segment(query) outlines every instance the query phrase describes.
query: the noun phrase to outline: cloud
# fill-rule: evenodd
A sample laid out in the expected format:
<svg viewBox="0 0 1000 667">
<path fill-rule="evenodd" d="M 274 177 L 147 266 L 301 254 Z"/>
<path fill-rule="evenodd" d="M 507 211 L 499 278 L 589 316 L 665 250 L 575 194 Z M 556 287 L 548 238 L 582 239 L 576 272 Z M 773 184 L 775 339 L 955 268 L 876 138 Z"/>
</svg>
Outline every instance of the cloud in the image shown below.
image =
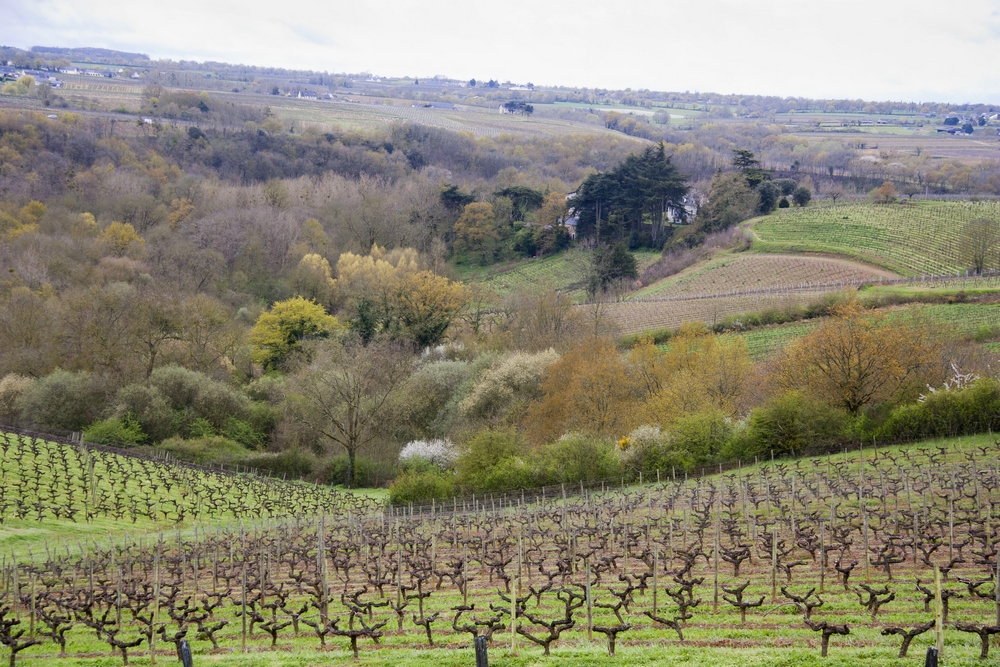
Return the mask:
<svg viewBox="0 0 1000 667">
<path fill-rule="evenodd" d="M 1000 102 L 1000 81 L 986 64 L 993 61 L 1000 45 L 1000 0 L 967 0 L 958 12 L 926 0 L 829 0 L 819 4 L 795 0 L 671 0 L 655 3 L 611 3 L 604 0 L 510 0 L 500 3 L 479 0 L 285 1 L 214 2 L 210 0 L 174 0 L 168 5 L 120 0 L 1 0 L 7 20 L 0 27 L 0 42 L 20 46 L 96 46 L 149 53 L 153 57 L 220 60 L 256 65 L 337 71 L 426 76 L 435 74 L 588 87 L 710 91 L 728 93 L 849 98 Z"/>
</svg>

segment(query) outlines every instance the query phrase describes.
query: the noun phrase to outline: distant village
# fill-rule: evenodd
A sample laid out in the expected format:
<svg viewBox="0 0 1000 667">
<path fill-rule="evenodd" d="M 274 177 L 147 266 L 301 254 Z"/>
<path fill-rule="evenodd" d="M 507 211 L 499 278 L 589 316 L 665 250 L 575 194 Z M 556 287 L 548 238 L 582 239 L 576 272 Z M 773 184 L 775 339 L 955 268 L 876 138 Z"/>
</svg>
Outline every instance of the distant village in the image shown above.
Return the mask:
<svg viewBox="0 0 1000 667">
<path fill-rule="evenodd" d="M 95 69 L 78 68 L 74 66 L 58 68 L 32 69 L 15 67 L 13 61 L 7 61 L 4 65 L 0 65 L 0 82 L 7 81 L 14 81 L 23 76 L 30 76 L 35 79 L 36 85 L 47 84 L 54 88 L 61 88 L 64 82 L 57 75 L 94 77 L 99 78 L 122 78 L 139 79 L 143 76 L 136 70 L 120 68 L 116 69 L 99 68 Z"/>
</svg>

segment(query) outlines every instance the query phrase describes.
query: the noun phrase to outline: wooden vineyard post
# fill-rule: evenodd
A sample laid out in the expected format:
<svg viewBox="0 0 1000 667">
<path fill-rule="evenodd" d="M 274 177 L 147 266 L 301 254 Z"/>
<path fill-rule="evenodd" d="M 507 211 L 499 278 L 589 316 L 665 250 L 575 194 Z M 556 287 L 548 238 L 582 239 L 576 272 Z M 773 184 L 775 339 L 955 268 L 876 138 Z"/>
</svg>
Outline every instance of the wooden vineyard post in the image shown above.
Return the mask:
<svg viewBox="0 0 1000 667">
<path fill-rule="evenodd" d="M 720 525 L 721 509 L 717 516 L 716 527 L 714 538 L 713 557 L 713 614 L 718 613 L 719 589 L 719 560 L 720 538 Z"/>
<path fill-rule="evenodd" d="M 778 534 L 777 528 L 772 529 L 772 543 L 771 566 L 771 577 L 772 599 L 772 603 L 777 603 L 777 556 L 778 546 L 777 548 Z"/>
<path fill-rule="evenodd" d="M 995 585 L 995 609 L 996 625 L 1000 627 L 1000 559 L 998 559 L 996 566 L 996 574 L 994 583 Z"/>
<path fill-rule="evenodd" d="M 244 551 L 241 572 L 241 617 L 242 621 L 241 644 L 242 651 L 246 653 L 247 647 L 247 621 L 246 617 L 247 607 L 247 590 L 246 567 L 246 556 Z"/>
<path fill-rule="evenodd" d="M 157 545 L 154 557 L 154 579 L 153 606 L 151 611 L 152 617 L 152 625 L 154 629 L 150 636 L 150 664 L 155 666 L 155 648 L 156 634 L 155 629 L 157 621 L 159 608 L 160 588 L 160 563 L 162 540 L 160 540 Z"/>
<path fill-rule="evenodd" d="M 825 537 L 825 522 L 820 519 L 819 524 L 820 531 L 819 536 L 820 562 L 819 585 L 819 592 L 820 594 L 824 593 L 826 562 Z"/>
<path fill-rule="evenodd" d="M 870 582 L 870 561 L 869 538 L 868 520 L 865 501 L 861 501 L 861 507 L 863 526 L 863 546 L 865 554 L 864 567 L 864 576 L 866 582 Z"/>
<path fill-rule="evenodd" d="M 518 540 L 517 561 L 517 572 L 511 586 L 511 624 L 510 628 L 511 640 L 511 654 L 517 656 L 516 626 L 517 612 L 517 600 L 520 586 L 520 582 L 522 562 L 522 540 L 519 536 Z"/>
<path fill-rule="evenodd" d="M 36 603 L 35 575 L 32 573 L 29 580 L 30 584 L 29 595 L 30 595 L 29 624 L 29 639 L 33 639 L 35 635 Z"/>
<path fill-rule="evenodd" d="M 935 592 L 935 635 L 937 652 L 939 661 L 943 660 L 944 636 L 943 604 L 942 597 L 941 575 L 939 567 L 936 564 L 934 570 Z"/>
<path fill-rule="evenodd" d="M 653 588 L 652 593 L 653 615 L 657 614 L 658 606 L 658 573 L 659 567 L 658 548 L 654 548 L 653 561 Z M 998 603 L 998 615 L 1000 615 L 1000 603 Z M 998 593 L 998 597 L 1000 597 L 1000 593 Z"/>
<path fill-rule="evenodd" d="M 588 641 L 593 641 L 593 615 L 591 587 L 591 572 L 589 562 L 589 557 L 585 557 L 584 560 L 586 581 L 585 582 L 585 590 L 587 617 L 587 629 Z"/>
</svg>

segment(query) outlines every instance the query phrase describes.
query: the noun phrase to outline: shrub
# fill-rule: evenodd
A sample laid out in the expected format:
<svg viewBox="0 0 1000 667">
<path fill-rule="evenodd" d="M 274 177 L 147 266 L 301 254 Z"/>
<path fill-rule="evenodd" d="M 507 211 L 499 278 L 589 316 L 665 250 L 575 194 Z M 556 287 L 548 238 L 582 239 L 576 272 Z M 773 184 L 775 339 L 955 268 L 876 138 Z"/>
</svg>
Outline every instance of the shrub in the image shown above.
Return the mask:
<svg viewBox="0 0 1000 667">
<path fill-rule="evenodd" d="M 180 459 L 203 465 L 244 465 L 250 454 L 242 445 L 226 438 L 216 436 L 193 439 L 170 438 L 159 444 L 158 448 L 169 452 Z"/>
<path fill-rule="evenodd" d="M 935 391 L 929 395 L 921 402 L 898 407 L 888 417 L 883 424 L 874 431 L 875 438 L 886 440 L 900 440 L 963 435 L 993 431 L 1000 427 L 1000 383 L 992 379 L 979 379 L 964 389 Z"/>
<path fill-rule="evenodd" d="M 158 390 L 173 410 L 182 413 L 183 428 L 187 428 L 190 423 L 199 418 L 207 419 L 218 432 L 224 430 L 227 422 L 232 416 L 244 420 L 249 413 L 250 400 L 236 389 L 222 382 L 217 381 L 201 373 L 177 366 L 165 366 L 155 370 L 150 378 L 150 385 Z"/>
<path fill-rule="evenodd" d="M 718 459 L 733 434 L 733 425 L 724 412 L 713 408 L 701 412 L 686 414 L 677 419 L 671 427 L 670 438 L 672 448 L 681 459 L 688 459 L 693 466 L 705 465 Z"/>
<path fill-rule="evenodd" d="M 455 479 L 454 474 L 433 468 L 423 471 L 406 471 L 394 480 L 389 489 L 389 496 L 390 502 L 396 505 L 402 505 L 413 502 L 423 502 L 435 499 L 440 500 L 453 497 L 456 493 Z"/>
<path fill-rule="evenodd" d="M 3 377 L 0 381 L 0 421 L 10 424 L 17 422 L 20 416 L 18 402 L 22 394 L 33 382 L 30 378 L 12 373 Z"/>
<path fill-rule="evenodd" d="M 144 443 L 147 437 L 138 421 L 129 414 L 121 418 L 112 418 L 96 421 L 91 424 L 84 430 L 83 434 L 86 441 L 98 444 L 114 445 L 118 444 L 127 445 L 139 445 Z"/>
<path fill-rule="evenodd" d="M 155 387 L 136 384 L 126 386 L 119 390 L 115 399 L 113 413 L 115 417 L 122 418 L 129 414 L 137 420 L 142 429 L 149 437 L 151 441 L 157 442 L 176 435 L 177 431 L 177 425 L 174 413 L 163 394 Z"/>
<path fill-rule="evenodd" d="M 439 468 L 444 469 L 451 468 L 458 456 L 458 450 L 449 439 L 435 439 L 427 441 L 423 440 L 413 441 L 406 444 L 401 451 L 398 458 L 401 465 L 405 465 L 420 460 L 425 461 Z"/>
<path fill-rule="evenodd" d="M 613 444 L 610 440 L 578 434 L 568 434 L 551 444 L 537 449 L 531 459 L 536 476 L 535 485 L 587 482 L 621 477 L 624 469 L 620 459 L 616 456 Z"/>
<path fill-rule="evenodd" d="M 461 415 L 469 419 L 480 420 L 503 419 L 540 395 L 542 380 L 548 367 L 560 358 L 554 350 L 550 349 L 536 354 L 517 352 L 503 356 L 486 371 L 478 380 L 472 390 L 461 402 L 459 408 Z"/>
<path fill-rule="evenodd" d="M 525 444 L 516 430 L 502 431 L 484 430 L 473 436 L 464 446 L 456 462 L 459 484 L 472 490 L 486 490 L 493 483 L 488 481 L 490 474 L 502 461 L 524 457 L 526 450 Z"/>
<path fill-rule="evenodd" d="M 266 436 L 251 423 L 235 417 L 229 417 L 226 421 L 221 433 L 226 437 L 239 443 L 249 448 L 256 449 L 262 448 L 265 444 Z"/>
<path fill-rule="evenodd" d="M 57 370 L 49 375 L 34 381 L 24 389 L 18 401 L 22 421 L 35 426 L 72 431 L 78 431 L 98 417 L 97 408 L 99 403 L 96 388 L 88 373 L 84 371 L 74 372 Z"/>
<path fill-rule="evenodd" d="M 798 392 L 790 392 L 777 397 L 752 412 L 746 430 L 742 436 L 742 441 L 736 449 L 740 456 L 748 457 L 767 454 L 772 451 L 777 455 L 799 455 L 809 446 L 828 446 L 845 436 L 850 419 L 846 413 L 825 403 L 809 398 Z"/>
<path fill-rule="evenodd" d="M 694 468 L 694 461 L 690 453 L 674 448 L 666 434 L 662 433 L 658 426 L 645 425 L 639 427 L 618 442 L 618 449 L 627 476 L 631 479 L 637 479 L 640 472 L 648 479 L 653 479 L 659 470 L 663 475 L 669 475 L 676 471 L 687 472 Z"/>
<path fill-rule="evenodd" d="M 245 465 L 258 470 L 268 472 L 277 477 L 285 477 L 295 479 L 301 479 L 311 476 L 318 466 L 317 457 L 311 452 L 300 449 L 291 449 L 276 453 L 271 452 L 252 454 L 246 458 Z"/>
<path fill-rule="evenodd" d="M 390 463 L 377 461 L 368 457 L 357 457 L 355 463 L 355 486 L 360 487 L 374 488 L 383 486 L 386 481 L 392 479 L 397 472 Z M 339 454 L 325 459 L 321 462 L 312 476 L 315 481 L 322 483 L 341 484 L 346 477 L 348 458 L 347 454 Z"/>
<path fill-rule="evenodd" d="M 442 413 L 445 407 L 469 375 L 469 364 L 463 361 L 444 360 L 426 364 L 417 370 L 406 382 L 399 396 L 403 397 L 399 404 L 400 422 L 405 423 L 408 433 L 418 437 L 439 436 L 446 431 L 447 421 Z"/>
</svg>

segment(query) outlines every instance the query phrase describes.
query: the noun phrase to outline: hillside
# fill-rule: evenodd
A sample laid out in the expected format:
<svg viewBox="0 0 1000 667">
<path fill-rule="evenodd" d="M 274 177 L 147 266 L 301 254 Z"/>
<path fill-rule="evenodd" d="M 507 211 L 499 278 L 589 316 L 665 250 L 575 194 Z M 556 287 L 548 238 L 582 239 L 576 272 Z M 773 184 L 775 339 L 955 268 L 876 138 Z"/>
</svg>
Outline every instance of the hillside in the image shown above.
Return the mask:
<svg viewBox="0 0 1000 667">
<path fill-rule="evenodd" d="M 781 210 L 743 223 L 754 234 L 750 251 L 741 253 L 724 251 L 635 292 L 626 302 L 610 307 L 624 334 L 661 327 L 672 328 L 692 319 L 712 325 L 731 315 L 800 306 L 821 299 L 825 294 L 854 289 L 869 282 L 904 281 L 891 288 L 902 297 L 919 292 L 967 290 L 971 293 L 993 292 L 998 286 L 995 276 L 955 279 L 956 274 L 965 273 L 969 258 L 963 235 L 965 225 L 975 219 L 1000 216 L 1000 204 L 996 201 L 919 201 L 882 205 L 867 203 L 829 204 Z M 773 349 L 769 342 L 759 354 L 767 354 Z"/>
</svg>

